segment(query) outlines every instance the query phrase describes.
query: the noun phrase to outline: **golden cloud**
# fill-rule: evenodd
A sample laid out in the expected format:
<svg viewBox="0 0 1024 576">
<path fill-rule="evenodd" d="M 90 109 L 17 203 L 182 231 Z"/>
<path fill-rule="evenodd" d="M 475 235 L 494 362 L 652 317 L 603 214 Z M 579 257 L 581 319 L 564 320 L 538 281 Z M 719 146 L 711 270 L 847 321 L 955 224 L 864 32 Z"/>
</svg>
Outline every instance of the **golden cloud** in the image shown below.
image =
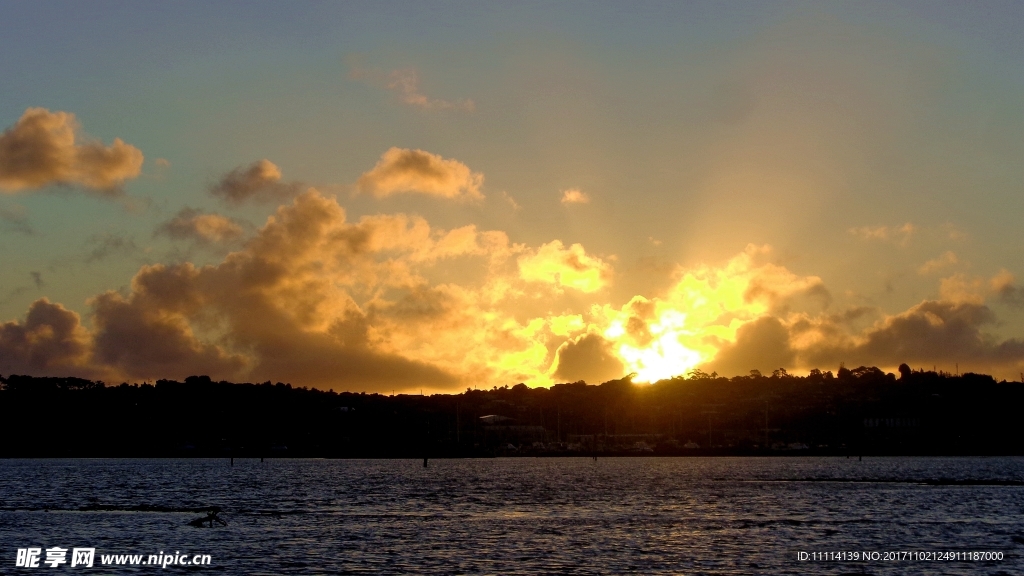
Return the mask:
<svg viewBox="0 0 1024 576">
<path fill-rule="evenodd" d="M 146 265 L 134 275 L 129 292 L 105 292 L 91 299 L 91 331 L 82 326 L 77 314 L 44 299 L 34 303 L 25 319 L 0 325 L 0 371 L 61 375 L 104 375 L 113 379 L 177 378 L 204 373 L 216 379 L 289 381 L 301 385 L 359 390 L 456 389 L 464 385 L 526 382 L 534 386 L 569 380 L 601 381 L 634 372 L 639 382 L 681 375 L 696 367 L 725 374 L 780 368 L 796 370 L 847 364 L 928 363 L 956 357 L 962 366 L 1010 369 L 1024 362 L 1024 343 L 987 335 L 995 315 L 978 298 L 957 298 L 951 287 L 940 297 L 893 315 L 883 315 L 866 329 L 855 329 L 879 311 L 862 308 L 834 311 L 821 278 L 798 274 L 773 261 L 770 246 L 752 246 L 724 263 L 678 269 L 675 284 L 662 294 L 635 296 L 621 306 L 609 303 L 600 288 L 608 283 L 612 267 L 580 246 L 555 240 L 535 248 L 511 243 L 505 232 L 480 230 L 471 225 L 447 230 L 432 228 L 424 218 L 402 214 L 381 214 L 350 221 L 337 201 L 311 189 L 276 211 L 253 237 L 218 263 L 199 267 L 191 263 Z M 982 296 L 1003 293 L 1014 281 L 1005 273 L 987 282 L 964 278 L 962 283 Z M 183 214 L 182 225 L 192 225 L 195 214 Z"/>
<path fill-rule="evenodd" d="M 698 366 L 713 366 L 720 352 L 738 340 L 741 327 L 765 317 L 787 313 L 794 305 L 811 303 L 820 307 L 824 288 L 819 277 L 801 277 L 778 265 L 765 261 L 771 254 L 771 247 L 750 245 L 743 252 L 719 267 L 704 265 L 679 270 L 677 283 L 661 296 L 650 298 L 636 296 L 620 309 L 607 305 L 594 309 L 595 325 L 612 344 L 629 372 L 637 373 L 637 381 L 651 381 L 683 374 Z"/>
<path fill-rule="evenodd" d="M 243 233 L 243 227 L 230 218 L 222 215 L 202 212 L 198 210 L 186 207 L 177 213 L 173 218 L 159 226 L 156 232 L 158 234 L 164 234 L 174 239 L 192 239 L 202 243 L 222 243 L 229 242 L 239 239 Z"/>
<path fill-rule="evenodd" d="M 562 191 L 561 204 L 585 204 L 590 202 L 590 197 L 579 189 L 575 188 L 567 189 Z"/>
<path fill-rule="evenodd" d="M 519 273 L 522 279 L 531 282 L 544 282 L 589 293 L 594 292 L 608 285 L 612 275 L 612 267 L 601 259 L 587 254 L 581 244 L 574 244 L 566 248 L 560 240 L 554 240 L 518 258 Z"/>
<path fill-rule="evenodd" d="M 946 251 L 945 253 L 924 263 L 918 270 L 918 274 L 926 275 L 958 263 L 959 261 L 955 253 L 951 251 Z"/>
<path fill-rule="evenodd" d="M 123 182 L 139 175 L 144 159 L 142 152 L 118 138 L 108 147 L 99 142 L 80 138 L 79 125 L 73 114 L 65 112 L 51 112 L 43 108 L 28 108 L 15 125 L 0 135 L 0 190 L 12 192 L 28 189 L 36 189 L 55 184 L 76 185 L 107 195 L 115 195 Z"/>
<path fill-rule="evenodd" d="M 850 228 L 848 232 L 864 240 L 892 241 L 900 245 L 905 245 L 918 229 L 912 223 L 908 222 L 900 226 L 891 226 L 860 227 Z"/>
<path fill-rule="evenodd" d="M 464 164 L 454 159 L 445 159 L 438 155 L 421 150 L 405 149 L 392 147 L 383 154 L 374 168 L 362 175 L 356 183 L 356 189 L 360 192 L 382 198 L 398 193 L 418 193 L 445 198 L 464 200 L 479 200 L 485 198 L 480 191 L 484 178 L 482 174 L 473 172 Z"/>
<path fill-rule="evenodd" d="M 984 303 L 987 290 L 986 282 L 981 278 L 972 278 L 964 274 L 955 274 L 949 277 L 943 278 L 940 282 L 939 290 L 940 298 L 944 301 L 955 303 L 969 302 L 979 304 Z"/>
<path fill-rule="evenodd" d="M 91 299 L 93 332 L 82 330 L 74 314 L 73 331 L 81 348 L 71 360 L 36 362 L 37 367 L 62 366 L 70 372 L 108 373 L 123 378 L 182 377 L 200 372 L 218 378 L 290 381 L 312 385 L 338 385 L 369 389 L 453 386 L 468 372 L 492 378 L 501 360 L 478 347 L 512 336 L 501 348 L 509 354 L 538 354 L 537 344 L 507 315 L 488 319 L 486 309 L 507 290 L 490 286 L 476 291 L 455 286 L 427 286 L 420 273 L 438 262 L 455 258 L 482 258 L 485 274 L 514 252 L 504 233 L 467 227 L 433 231 L 423 219 L 400 214 L 370 216 L 350 224 L 338 203 L 311 190 L 277 211 L 252 240 L 217 265 L 200 267 L 188 264 L 145 266 L 133 278 L 130 293 L 106 292 Z M 27 321 L 4 324 L 3 355 L 6 359 L 34 357 L 19 341 L 24 334 L 57 333 L 67 342 L 69 331 L 40 326 L 37 310 L 55 306 L 41 301 L 35 305 Z M 201 214 L 186 213 L 178 221 L 181 233 L 203 234 Z M 422 334 L 446 325 L 464 328 L 448 337 L 420 338 Z M 39 344 L 35 357 L 64 359 Z M 515 362 L 515 376 L 529 376 L 547 365 L 523 373 Z M 212 235 L 223 233 L 219 219 Z M 541 344 L 540 362 L 548 353 Z"/>
</svg>

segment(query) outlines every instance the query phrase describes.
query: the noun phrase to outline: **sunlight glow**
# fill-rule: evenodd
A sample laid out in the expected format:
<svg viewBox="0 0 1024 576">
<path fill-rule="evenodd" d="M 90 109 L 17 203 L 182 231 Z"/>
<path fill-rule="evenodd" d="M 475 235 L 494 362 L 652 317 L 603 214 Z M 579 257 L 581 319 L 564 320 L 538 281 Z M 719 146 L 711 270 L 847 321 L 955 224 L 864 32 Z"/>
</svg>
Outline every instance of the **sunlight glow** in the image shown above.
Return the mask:
<svg viewBox="0 0 1024 576">
<path fill-rule="evenodd" d="M 747 250 L 733 259 L 724 267 L 700 266 L 682 273 L 677 283 L 664 297 L 648 299 L 638 295 L 619 310 L 606 306 L 599 311 L 606 321 L 603 336 L 612 343 L 612 348 L 629 373 L 635 373 L 634 381 L 647 383 L 682 375 L 695 368 L 712 364 L 721 348 L 735 342 L 737 331 L 742 325 L 768 312 L 772 300 L 792 291 L 805 289 L 809 281 L 794 276 L 780 267 L 757 263 L 758 259 L 769 252 L 769 247 L 748 246 Z"/>
<path fill-rule="evenodd" d="M 652 382 L 682 374 L 698 365 L 706 359 L 701 353 L 686 347 L 680 341 L 681 337 L 694 336 L 685 329 L 686 314 L 675 310 L 667 310 L 658 321 L 647 326 L 653 338 L 648 346 L 641 348 L 634 347 L 628 344 L 621 344 L 617 350 L 630 372 L 636 372 L 635 382 Z"/>
</svg>

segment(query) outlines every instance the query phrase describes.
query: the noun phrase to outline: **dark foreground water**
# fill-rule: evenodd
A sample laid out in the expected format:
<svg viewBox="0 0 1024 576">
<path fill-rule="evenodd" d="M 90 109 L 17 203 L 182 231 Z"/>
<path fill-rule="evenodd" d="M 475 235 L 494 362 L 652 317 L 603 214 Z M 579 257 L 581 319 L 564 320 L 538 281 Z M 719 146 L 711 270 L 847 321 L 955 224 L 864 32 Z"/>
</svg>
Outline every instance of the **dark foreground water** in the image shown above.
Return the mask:
<svg viewBox="0 0 1024 576">
<path fill-rule="evenodd" d="M 458 574 L 617 574 L 1024 574 L 1024 458 L 814 458 L 663 458 L 432 460 L 426 470 L 418 460 L 236 460 L 232 468 L 227 460 L 0 460 L 0 574 L 220 573 L 235 574 Z M 210 554 L 210 566 L 101 566 L 101 555 L 170 554 Z M 228 526 L 192 527 L 187 522 L 204 515 L 194 509 L 218 505 Z M 40 568 L 15 568 L 17 548 L 42 547 Z M 73 547 L 96 547 L 94 567 L 69 566 Z M 67 563 L 53 569 L 45 564 L 47 548 L 68 548 Z M 1001 552 L 1003 560 L 964 560 L 964 553 Z M 845 553 L 847 560 L 814 560 L 815 556 Z M 960 553 L 960 560 L 941 560 L 949 553 Z"/>
</svg>

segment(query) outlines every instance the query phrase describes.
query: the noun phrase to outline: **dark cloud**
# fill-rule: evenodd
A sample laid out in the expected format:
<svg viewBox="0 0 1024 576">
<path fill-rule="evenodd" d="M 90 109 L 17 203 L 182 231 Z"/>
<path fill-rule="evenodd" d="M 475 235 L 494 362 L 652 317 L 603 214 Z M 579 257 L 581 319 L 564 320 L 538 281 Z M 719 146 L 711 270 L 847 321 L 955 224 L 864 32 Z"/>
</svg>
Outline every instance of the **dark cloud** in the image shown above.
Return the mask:
<svg viewBox="0 0 1024 576">
<path fill-rule="evenodd" d="M 564 381 L 575 381 L 584 380 L 590 383 L 599 383 L 622 377 L 624 373 L 624 367 L 620 360 L 615 357 L 609 342 L 597 334 L 587 334 L 562 345 L 557 352 L 557 367 L 554 373 L 555 378 Z"/>
<path fill-rule="evenodd" d="M 85 263 L 91 263 L 102 260 L 113 254 L 132 254 L 138 251 L 138 247 L 135 242 L 133 237 L 107 233 L 93 236 L 87 241 L 87 245 L 94 246 L 88 253 L 85 258 Z"/>
<path fill-rule="evenodd" d="M 269 203 L 282 201 L 291 199 L 302 191 L 304 185 L 297 182 L 282 182 L 282 173 L 276 165 L 267 159 L 262 159 L 244 167 L 240 166 L 225 174 L 217 183 L 210 187 L 210 193 L 232 204 L 241 204 L 247 202 Z"/>
<path fill-rule="evenodd" d="M 31 305 L 24 322 L 8 322 L 0 325 L 0 374 L 64 375 L 93 376 L 100 373 L 89 366 L 89 335 L 81 325 L 79 315 L 44 298 L 36 301 Z"/>
<path fill-rule="evenodd" d="M 59 184 L 80 186 L 108 196 L 120 194 L 119 186 L 125 181 L 139 175 L 144 158 L 142 152 L 118 138 L 109 146 L 87 139 L 77 141 L 79 126 L 73 114 L 65 112 L 51 112 L 42 108 L 28 108 L 16 124 L 0 135 L 0 190 L 15 191 L 40 188 L 50 185 Z"/>
<path fill-rule="evenodd" d="M 763 317 L 745 324 L 737 330 L 736 342 L 722 346 L 712 362 L 707 363 L 708 367 L 724 375 L 733 375 L 746 374 L 753 369 L 769 372 L 777 368 L 792 368 L 796 363 L 796 354 L 790 344 L 790 332 L 777 317 Z"/>
<path fill-rule="evenodd" d="M 789 369 L 834 367 L 840 364 L 894 367 L 904 362 L 914 366 L 946 366 L 949 370 L 956 363 L 962 369 L 990 373 L 1015 373 L 1024 363 L 1024 341 L 1015 338 L 1001 339 L 989 334 L 985 329 L 996 324 L 996 316 L 988 306 L 976 301 L 933 300 L 922 302 L 899 314 L 885 317 L 866 330 L 851 332 L 849 324 L 873 309 L 855 308 L 840 314 L 813 317 L 801 316 L 787 322 L 775 317 L 764 317 L 744 325 L 738 330 L 736 342 L 722 347 L 713 361 L 706 364 L 707 368 L 729 375 L 744 374 L 751 369 L 769 370 L 781 367 Z M 797 347 L 797 342 L 809 342 Z"/>
<path fill-rule="evenodd" d="M 1017 308 L 1024 307 L 1024 290 L 1017 286 L 1013 285 L 1005 285 L 998 292 L 998 296 L 1001 302 L 1010 306 Z"/>
<path fill-rule="evenodd" d="M 1016 284 L 1014 276 L 1006 270 L 1002 270 L 990 280 L 991 286 L 1000 301 L 1005 304 L 1015 308 L 1024 307 L 1024 289 L 1022 289 Z"/>
<path fill-rule="evenodd" d="M 203 342 L 194 335 L 187 315 L 176 306 L 159 306 L 171 299 L 150 295 L 136 282 L 136 290 L 127 299 L 116 292 L 108 292 L 92 299 L 96 360 L 103 365 L 113 367 L 130 378 L 181 377 L 202 373 L 217 378 L 234 378 L 240 375 L 246 363 L 243 356 L 230 354 L 217 345 Z"/>
<path fill-rule="evenodd" d="M 27 211 L 24 207 L 15 205 L 10 207 L 4 207 L 0 208 L 0 222 L 4 222 L 6 230 L 32 236 L 35 232 L 28 222 Z"/>
<path fill-rule="evenodd" d="M 915 365 L 946 365 L 958 363 L 962 366 L 974 366 L 985 370 L 1006 369 L 1024 361 L 1024 342 L 1017 339 L 1000 340 L 985 333 L 984 328 L 995 323 L 996 317 L 988 306 L 974 302 L 925 301 L 900 314 L 887 318 L 855 340 L 836 345 L 826 341 L 805 351 L 806 364 L 835 365 L 839 363 L 893 366 L 904 362 Z"/>
<path fill-rule="evenodd" d="M 899 314 L 886 317 L 864 331 L 851 331 L 850 323 L 875 310 L 871 308 L 854 308 L 838 314 L 815 316 L 795 316 L 788 321 L 772 316 L 763 317 L 739 327 L 735 343 L 716 341 L 720 348 L 715 358 L 703 367 L 727 375 L 747 374 L 752 368 L 766 372 L 776 368 L 797 369 L 836 367 L 840 364 L 894 367 L 901 363 L 917 366 L 948 366 L 958 363 L 962 371 L 973 370 L 989 373 L 1012 372 L 1024 364 L 1024 341 L 1017 339 L 999 339 L 987 333 L 986 328 L 996 323 L 996 316 L 989 307 L 979 302 L 938 300 L 923 302 Z"/>
</svg>

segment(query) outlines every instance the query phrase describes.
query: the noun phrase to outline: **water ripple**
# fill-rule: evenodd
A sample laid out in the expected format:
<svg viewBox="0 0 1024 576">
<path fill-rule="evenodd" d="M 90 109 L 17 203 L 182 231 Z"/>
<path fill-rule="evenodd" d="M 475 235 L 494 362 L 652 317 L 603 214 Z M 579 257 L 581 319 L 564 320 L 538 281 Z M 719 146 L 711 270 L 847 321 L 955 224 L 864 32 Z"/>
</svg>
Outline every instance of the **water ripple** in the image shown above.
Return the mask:
<svg viewBox="0 0 1024 576">
<path fill-rule="evenodd" d="M 608 574 L 631 572 L 650 574 L 963 574 L 1024 573 L 1024 458 L 995 458 L 777 458 L 520 459 L 432 460 L 428 469 L 414 460 L 237 460 L 233 467 L 223 460 L 0 460 L 0 566 L 12 567 L 17 547 L 96 546 L 98 553 L 155 554 L 161 551 L 212 555 L 214 564 L 203 571 L 233 574 L 437 574 Z M 906 562 L 800 563 L 797 552 L 848 551 L 1003 551 L 1003 562 Z M 213 508 L 229 525 L 195 529 L 187 523 Z"/>
</svg>

